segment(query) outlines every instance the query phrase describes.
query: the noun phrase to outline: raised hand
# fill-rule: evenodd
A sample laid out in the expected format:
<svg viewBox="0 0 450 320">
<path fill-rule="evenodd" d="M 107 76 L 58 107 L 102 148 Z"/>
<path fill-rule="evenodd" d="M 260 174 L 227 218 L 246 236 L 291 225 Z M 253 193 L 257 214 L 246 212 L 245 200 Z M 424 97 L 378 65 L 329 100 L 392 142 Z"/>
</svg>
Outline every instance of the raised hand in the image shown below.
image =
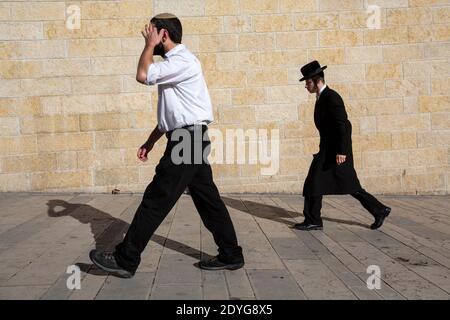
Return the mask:
<svg viewBox="0 0 450 320">
<path fill-rule="evenodd" d="M 160 43 L 164 35 L 165 29 L 162 29 L 158 32 L 156 27 L 152 24 L 148 25 L 147 23 L 144 28 L 141 32 L 145 40 L 146 45 L 149 46 L 154 47 Z"/>
</svg>

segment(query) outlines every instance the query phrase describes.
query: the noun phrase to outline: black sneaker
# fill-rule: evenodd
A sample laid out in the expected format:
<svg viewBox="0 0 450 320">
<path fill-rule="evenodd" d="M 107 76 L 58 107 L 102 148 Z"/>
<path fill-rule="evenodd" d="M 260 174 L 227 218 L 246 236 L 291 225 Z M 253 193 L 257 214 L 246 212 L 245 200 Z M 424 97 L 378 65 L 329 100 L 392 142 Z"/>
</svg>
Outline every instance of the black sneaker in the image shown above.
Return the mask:
<svg viewBox="0 0 450 320">
<path fill-rule="evenodd" d="M 114 275 L 123 278 L 130 278 L 134 276 L 134 274 L 124 269 L 118 265 L 113 253 L 105 252 L 101 252 L 94 249 L 89 254 L 90 259 L 97 267 Z"/>
<path fill-rule="evenodd" d="M 216 256 L 209 260 L 200 262 L 199 265 L 200 268 L 206 270 L 221 270 L 225 269 L 230 270 L 236 270 L 241 268 L 244 266 L 244 262 L 234 263 L 227 263 L 220 261 L 218 257 Z"/>
<path fill-rule="evenodd" d="M 317 230 L 323 230 L 323 225 L 319 225 L 311 224 L 303 222 L 304 223 L 299 223 L 294 225 L 293 228 L 297 229 L 298 230 L 304 231 Z"/>
</svg>

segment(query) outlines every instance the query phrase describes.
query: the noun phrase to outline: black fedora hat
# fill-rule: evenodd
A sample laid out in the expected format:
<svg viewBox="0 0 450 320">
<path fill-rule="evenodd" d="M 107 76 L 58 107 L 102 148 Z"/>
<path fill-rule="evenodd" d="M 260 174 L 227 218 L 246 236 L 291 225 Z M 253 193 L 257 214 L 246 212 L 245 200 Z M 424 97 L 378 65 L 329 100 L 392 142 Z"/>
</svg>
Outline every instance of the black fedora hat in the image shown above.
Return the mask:
<svg viewBox="0 0 450 320">
<path fill-rule="evenodd" d="M 303 76 L 299 81 L 303 81 L 307 79 L 311 78 L 316 75 L 320 73 L 328 67 L 326 66 L 321 67 L 318 61 L 315 60 L 305 65 L 301 68 L 301 72 Z"/>
</svg>

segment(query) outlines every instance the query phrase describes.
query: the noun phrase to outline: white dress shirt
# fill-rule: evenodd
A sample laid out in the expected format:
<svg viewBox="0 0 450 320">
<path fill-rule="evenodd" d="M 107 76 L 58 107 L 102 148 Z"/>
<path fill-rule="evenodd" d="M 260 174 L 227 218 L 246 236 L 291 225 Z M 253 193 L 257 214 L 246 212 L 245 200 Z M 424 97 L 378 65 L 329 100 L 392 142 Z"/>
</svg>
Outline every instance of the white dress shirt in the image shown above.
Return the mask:
<svg viewBox="0 0 450 320">
<path fill-rule="evenodd" d="M 324 85 L 320 90 L 318 94 L 316 96 L 316 102 L 320 97 L 320 96 L 323 91 L 327 86 L 325 83 Z"/>
<path fill-rule="evenodd" d="M 214 120 L 211 101 L 203 74 L 200 61 L 182 44 L 179 44 L 166 53 L 166 58 L 162 61 L 151 64 L 148 69 L 146 83 L 148 85 L 158 85 L 158 108 L 157 112 L 158 122 L 158 128 L 161 132 L 165 132 L 185 126 L 200 123 L 208 124 Z"/>
</svg>

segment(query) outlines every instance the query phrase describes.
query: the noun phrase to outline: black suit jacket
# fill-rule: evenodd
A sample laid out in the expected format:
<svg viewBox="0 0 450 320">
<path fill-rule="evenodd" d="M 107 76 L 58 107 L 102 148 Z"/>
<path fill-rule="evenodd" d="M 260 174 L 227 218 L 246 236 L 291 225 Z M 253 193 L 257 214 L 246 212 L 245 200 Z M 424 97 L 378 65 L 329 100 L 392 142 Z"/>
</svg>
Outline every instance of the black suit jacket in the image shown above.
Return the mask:
<svg viewBox="0 0 450 320">
<path fill-rule="evenodd" d="M 327 87 L 322 92 L 315 105 L 314 116 L 314 122 L 320 134 L 320 148 L 319 153 L 315 154 L 305 181 L 303 191 L 303 195 L 308 196 L 313 196 L 331 194 L 350 194 L 360 190 L 361 188 L 357 175 L 354 169 L 351 138 L 352 126 L 348 119 L 343 100 L 337 92 Z M 346 155 L 346 160 L 343 164 L 337 165 L 336 160 L 336 154 Z"/>
<path fill-rule="evenodd" d="M 320 147 L 336 154 L 349 155 L 351 154 L 351 137 L 352 127 L 346 112 L 344 103 L 341 97 L 338 93 L 327 86 L 322 92 L 318 100 L 315 105 L 314 118 L 315 125 L 320 134 Z"/>
</svg>

